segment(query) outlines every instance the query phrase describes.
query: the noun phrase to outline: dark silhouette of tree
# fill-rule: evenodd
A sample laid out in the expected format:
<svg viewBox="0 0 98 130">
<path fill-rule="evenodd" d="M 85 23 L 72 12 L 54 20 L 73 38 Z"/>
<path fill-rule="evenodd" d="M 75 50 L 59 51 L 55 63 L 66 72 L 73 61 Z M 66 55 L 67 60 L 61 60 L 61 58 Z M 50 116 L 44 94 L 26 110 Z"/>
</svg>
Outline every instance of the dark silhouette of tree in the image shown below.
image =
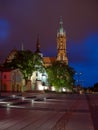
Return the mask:
<svg viewBox="0 0 98 130">
<path fill-rule="evenodd" d="M 94 91 L 97 92 L 98 92 L 98 83 L 95 83 L 94 86 Z"/>
</svg>

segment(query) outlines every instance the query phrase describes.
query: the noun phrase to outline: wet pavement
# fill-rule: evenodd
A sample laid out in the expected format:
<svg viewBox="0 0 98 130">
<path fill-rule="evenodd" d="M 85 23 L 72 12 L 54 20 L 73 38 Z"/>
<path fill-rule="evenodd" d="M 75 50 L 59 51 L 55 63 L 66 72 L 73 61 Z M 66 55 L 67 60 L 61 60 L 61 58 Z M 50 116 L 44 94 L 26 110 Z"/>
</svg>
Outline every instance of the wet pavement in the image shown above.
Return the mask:
<svg viewBox="0 0 98 130">
<path fill-rule="evenodd" d="M 37 94 L 33 95 L 33 94 L 27 97 L 26 96 L 18 95 L 17 96 L 12 94 L 11 95 L 7 95 L 5 96 L 1 94 L 0 99 L 0 130 L 98 130 L 98 94 L 72 94 L 47 94 L 47 97 L 44 93 L 43 96 L 39 98 Z"/>
</svg>

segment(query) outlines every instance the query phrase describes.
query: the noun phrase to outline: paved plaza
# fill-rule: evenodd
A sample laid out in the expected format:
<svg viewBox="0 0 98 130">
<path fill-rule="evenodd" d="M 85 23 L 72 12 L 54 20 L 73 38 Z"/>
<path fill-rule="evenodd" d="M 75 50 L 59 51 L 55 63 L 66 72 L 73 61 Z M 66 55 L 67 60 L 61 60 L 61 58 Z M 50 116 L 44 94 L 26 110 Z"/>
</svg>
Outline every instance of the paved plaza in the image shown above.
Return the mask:
<svg viewBox="0 0 98 130">
<path fill-rule="evenodd" d="M 33 94 L 33 93 L 29 95 L 19 95 L 12 94 L 8 95 L 1 93 L 0 100 L 0 130 L 98 130 L 98 94 Z"/>
</svg>

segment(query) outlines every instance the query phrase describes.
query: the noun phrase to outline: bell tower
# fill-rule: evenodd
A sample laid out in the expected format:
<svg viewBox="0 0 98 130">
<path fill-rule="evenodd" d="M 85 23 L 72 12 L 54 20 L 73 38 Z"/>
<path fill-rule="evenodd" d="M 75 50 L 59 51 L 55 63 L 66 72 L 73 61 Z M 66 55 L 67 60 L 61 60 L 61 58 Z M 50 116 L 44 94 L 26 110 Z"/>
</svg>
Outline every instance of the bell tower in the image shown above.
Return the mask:
<svg viewBox="0 0 98 130">
<path fill-rule="evenodd" d="M 68 65 L 68 61 L 66 49 L 66 31 L 65 33 L 63 26 L 63 22 L 61 18 L 59 23 L 60 25 L 58 32 L 57 33 L 57 61 L 61 61 L 66 63 L 66 65 Z"/>
</svg>

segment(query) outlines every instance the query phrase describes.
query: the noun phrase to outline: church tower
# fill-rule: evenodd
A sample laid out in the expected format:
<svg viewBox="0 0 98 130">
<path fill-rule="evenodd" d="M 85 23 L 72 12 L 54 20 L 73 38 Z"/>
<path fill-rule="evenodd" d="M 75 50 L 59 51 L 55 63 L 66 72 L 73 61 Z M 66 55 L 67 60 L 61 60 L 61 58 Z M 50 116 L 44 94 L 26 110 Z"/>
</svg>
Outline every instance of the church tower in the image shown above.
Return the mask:
<svg viewBox="0 0 98 130">
<path fill-rule="evenodd" d="M 68 61 L 66 49 L 66 31 L 65 33 L 63 26 L 63 22 L 61 18 L 60 20 L 60 25 L 59 29 L 57 33 L 57 61 L 61 61 L 66 63 L 66 65 L 68 65 Z"/>
</svg>

